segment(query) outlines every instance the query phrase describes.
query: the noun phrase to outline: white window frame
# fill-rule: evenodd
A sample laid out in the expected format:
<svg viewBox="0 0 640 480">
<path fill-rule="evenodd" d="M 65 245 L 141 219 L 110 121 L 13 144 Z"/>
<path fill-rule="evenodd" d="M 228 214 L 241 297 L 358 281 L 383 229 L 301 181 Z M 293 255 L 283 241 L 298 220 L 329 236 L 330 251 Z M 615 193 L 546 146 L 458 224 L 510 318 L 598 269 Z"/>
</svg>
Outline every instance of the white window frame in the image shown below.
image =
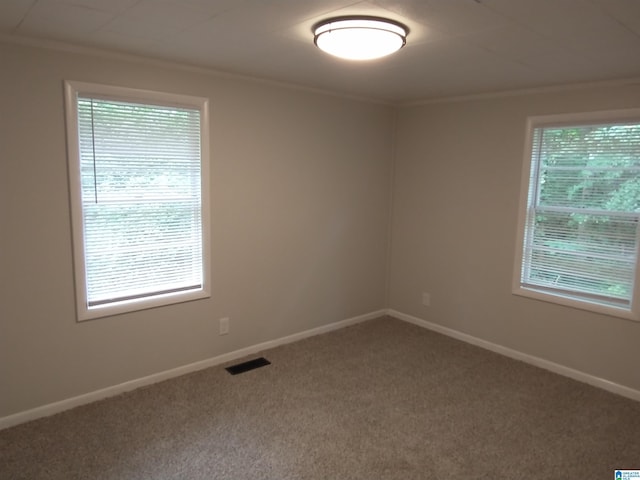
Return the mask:
<svg viewBox="0 0 640 480">
<path fill-rule="evenodd" d="M 207 98 L 107 85 L 66 80 L 64 83 L 68 162 L 75 284 L 76 306 L 77 320 L 82 321 L 211 297 L 210 296 L 211 275 L 210 268 L 210 255 L 209 130 L 209 106 Z M 201 174 L 201 215 L 202 237 L 202 283 L 201 288 L 154 295 L 146 297 L 126 300 L 88 307 L 85 255 L 79 139 L 78 124 L 78 94 L 94 96 L 98 98 L 164 106 L 170 106 L 196 109 L 200 111 Z"/>
<path fill-rule="evenodd" d="M 572 295 L 528 286 L 524 287 L 521 283 L 523 271 L 525 267 L 523 257 L 525 249 L 528 213 L 532 206 L 530 202 L 533 196 L 529 193 L 531 188 L 538 188 L 537 181 L 537 175 L 533 158 L 533 133 L 535 128 L 543 127 L 583 125 L 597 123 L 613 123 L 629 121 L 640 121 L 640 109 L 624 109 L 593 112 L 537 116 L 527 118 L 524 159 L 522 171 L 518 221 L 512 290 L 513 294 L 602 314 L 640 322 L 640 266 L 636 260 L 633 292 L 629 306 L 618 306 L 599 303 L 595 300 L 591 300 L 578 294 Z M 640 231 L 637 235 L 636 242 L 640 241 Z"/>
</svg>

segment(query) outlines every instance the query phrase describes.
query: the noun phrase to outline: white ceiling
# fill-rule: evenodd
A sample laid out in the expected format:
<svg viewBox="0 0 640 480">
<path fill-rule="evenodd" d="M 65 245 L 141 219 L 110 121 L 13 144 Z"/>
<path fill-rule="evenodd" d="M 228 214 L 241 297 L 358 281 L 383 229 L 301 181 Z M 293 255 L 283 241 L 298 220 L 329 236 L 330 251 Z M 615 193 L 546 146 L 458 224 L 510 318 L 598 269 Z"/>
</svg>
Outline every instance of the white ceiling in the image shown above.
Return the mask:
<svg viewBox="0 0 640 480">
<path fill-rule="evenodd" d="M 405 102 L 442 97 L 565 84 L 640 77 L 640 0 L 371 0 L 367 1 L 339 0 L 0 0 L 0 31 L 6 36 L 35 37 L 136 54 L 342 93 L 392 102 Z M 406 47 L 394 55 L 376 61 L 351 63 L 328 56 L 313 46 L 311 26 L 322 19 L 343 14 L 385 15 L 411 27 Z"/>
</svg>

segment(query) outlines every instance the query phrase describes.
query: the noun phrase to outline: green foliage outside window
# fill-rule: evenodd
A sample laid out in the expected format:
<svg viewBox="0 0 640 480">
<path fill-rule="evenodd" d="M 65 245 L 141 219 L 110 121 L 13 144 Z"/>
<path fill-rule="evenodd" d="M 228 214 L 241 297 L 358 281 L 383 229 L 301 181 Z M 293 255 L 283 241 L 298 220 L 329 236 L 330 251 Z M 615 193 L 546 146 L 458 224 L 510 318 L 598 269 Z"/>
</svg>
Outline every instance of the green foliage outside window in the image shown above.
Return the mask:
<svg viewBox="0 0 640 480">
<path fill-rule="evenodd" d="M 597 297 L 626 302 L 631 298 L 636 259 L 638 218 L 640 211 L 640 124 L 628 124 L 537 128 L 534 137 L 534 157 L 537 161 L 537 192 L 533 192 L 535 216 L 529 242 L 530 256 L 527 282 L 572 293 L 576 291 Z"/>
</svg>

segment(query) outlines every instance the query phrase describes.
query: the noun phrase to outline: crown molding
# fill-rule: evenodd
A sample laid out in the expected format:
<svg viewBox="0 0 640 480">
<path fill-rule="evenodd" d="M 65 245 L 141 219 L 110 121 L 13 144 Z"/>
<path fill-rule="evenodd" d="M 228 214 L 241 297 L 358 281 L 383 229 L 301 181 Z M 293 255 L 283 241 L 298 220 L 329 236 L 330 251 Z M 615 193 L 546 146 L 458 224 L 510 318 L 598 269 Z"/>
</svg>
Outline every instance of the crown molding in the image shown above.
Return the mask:
<svg viewBox="0 0 640 480">
<path fill-rule="evenodd" d="M 406 101 L 397 102 L 396 106 L 400 108 L 407 108 L 426 105 L 445 103 L 451 103 L 480 100 L 551 93 L 560 93 L 569 91 L 595 89 L 598 88 L 610 88 L 634 85 L 640 86 L 640 76 L 614 79 L 590 82 L 563 84 L 552 85 L 522 89 L 514 89 L 464 95 L 432 98 L 420 100 Z"/>
<path fill-rule="evenodd" d="M 552 85 L 520 89 L 511 89 L 488 92 L 400 101 L 396 101 L 351 94 L 267 78 L 236 73 L 220 70 L 214 68 L 119 51 L 87 46 L 66 42 L 14 34 L 0 33 L 0 42 L 102 58 L 147 65 L 152 67 L 176 70 L 199 74 L 224 79 L 229 79 L 255 83 L 280 88 L 339 98 L 364 103 L 400 108 L 409 108 L 437 104 L 484 100 L 520 96 L 554 93 L 601 88 L 613 88 L 627 86 L 640 85 L 640 77 L 630 77 L 588 82 Z"/>
<path fill-rule="evenodd" d="M 119 51 L 87 46 L 61 41 L 12 34 L 0 33 L 0 42 L 30 47 L 83 55 L 146 65 L 152 67 L 169 69 L 199 74 L 224 79 L 228 79 L 256 83 L 274 87 L 311 93 L 319 95 L 329 96 L 359 102 L 387 106 L 396 106 L 395 102 L 387 101 L 382 99 L 345 93 L 267 78 L 236 73 L 220 70 L 210 67 L 195 65 L 172 60 L 151 57 Z"/>
</svg>

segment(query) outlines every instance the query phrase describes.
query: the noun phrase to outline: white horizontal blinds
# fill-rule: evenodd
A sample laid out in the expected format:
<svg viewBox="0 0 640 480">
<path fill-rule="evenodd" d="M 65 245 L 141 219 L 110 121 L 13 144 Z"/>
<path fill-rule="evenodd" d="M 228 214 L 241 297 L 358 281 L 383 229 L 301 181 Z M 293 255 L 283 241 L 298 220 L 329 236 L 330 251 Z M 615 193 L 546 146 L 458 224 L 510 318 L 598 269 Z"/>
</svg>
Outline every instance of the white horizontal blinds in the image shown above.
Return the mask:
<svg viewBox="0 0 640 480">
<path fill-rule="evenodd" d="M 631 305 L 638 247 L 638 219 L 640 211 L 640 123 L 622 124 L 589 125 L 535 128 L 533 134 L 532 171 L 536 178 L 531 184 L 522 281 L 522 285 L 550 290 L 563 294 L 585 298 L 604 304 Z"/>
<path fill-rule="evenodd" d="M 199 109 L 154 105 L 102 99 L 79 95 L 77 99 L 87 299 L 89 307 L 172 292 L 201 288 L 203 282 L 202 259 L 200 113 Z"/>
</svg>

